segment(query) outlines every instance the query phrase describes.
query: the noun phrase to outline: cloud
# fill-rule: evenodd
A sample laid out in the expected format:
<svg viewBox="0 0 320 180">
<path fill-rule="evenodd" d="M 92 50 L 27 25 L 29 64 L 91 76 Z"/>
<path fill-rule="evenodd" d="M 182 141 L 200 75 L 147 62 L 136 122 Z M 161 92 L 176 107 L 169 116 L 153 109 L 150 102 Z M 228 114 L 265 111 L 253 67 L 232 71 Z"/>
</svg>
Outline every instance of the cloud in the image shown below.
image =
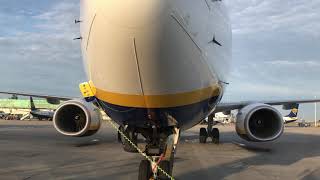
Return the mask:
<svg viewBox="0 0 320 180">
<path fill-rule="evenodd" d="M 314 94 L 314 91 L 311 89 L 308 90 L 302 89 L 293 88 L 289 86 L 285 86 L 268 83 L 260 82 L 262 83 L 257 83 L 245 82 L 246 81 L 239 83 L 235 84 L 237 85 L 237 91 L 242 93 L 249 94 L 253 93 L 255 96 L 260 97 L 274 97 L 278 98 L 279 97 L 298 96 L 308 96 Z"/>
<path fill-rule="evenodd" d="M 241 100 L 250 100 L 255 99 L 259 100 L 270 99 L 289 99 L 295 97 L 299 99 L 304 98 L 313 98 L 314 95 L 320 95 L 319 75 L 320 63 L 319 49 L 320 27 L 320 1 L 313 0 L 307 1 L 298 0 L 294 1 L 262 0 L 226 0 L 225 2 L 229 8 L 233 29 L 233 70 L 229 79 L 230 85 L 227 89 L 226 98 L 232 101 Z"/>
<path fill-rule="evenodd" d="M 38 15 L 31 17 L 35 22 L 33 31 L 28 32 L 24 28 L 12 35 L 0 37 L 0 55 L 1 59 L 9 59 L 9 61 L 14 61 L 34 63 L 41 62 L 48 62 L 52 63 L 59 62 L 63 62 L 67 64 L 70 64 L 81 59 L 81 55 L 79 47 L 80 46 L 79 41 L 73 41 L 73 38 L 79 36 L 79 26 L 74 25 L 73 20 L 76 15 L 79 14 L 79 5 L 76 4 L 76 1 L 70 1 L 59 3 L 48 10 Z"/>
<path fill-rule="evenodd" d="M 227 87 L 227 95 L 229 99 L 238 100 L 247 100 L 284 99 L 293 99 L 312 98 L 316 95 L 320 95 L 319 79 L 318 78 L 320 63 L 316 61 L 299 61 L 277 60 L 265 61 L 243 64 L 239 66 L 231 73 L 230 81 L 230 86 Z"/>
<path fill-rule="evenodd" d="M 264 33 L 271 32 L 286 32 L 298 34 L 302 33 L 303 34 L 315 37 L 320 37 L 320 17 L 319 10 L 320 12 L 320 1 L 316 0 L 302 1 L 304 0 L 290 1 L 268 0 L 226 0 L 226 3 L 230 9 L 231 17 L 233 24 L 233 31 L 236 35 L 239 34 Z"/>
<path fill-rule="evenodd" d="M 228 92 L 233 98 L 244 96 L 248 99 L 256 97 L 285 96 L 301 96 L 305 94 L 314 94 L 320 92 L 320 88 L 317 84 L 319 71 L 319 44 L 316 40 L 320 37 L 320 1 L 314 0 L 305 1 L 299 0 L 295 1 L 263 0 L 226 0 L 231 16 L 234 35 L 234 47 L 233 51 L 234 61 L 234 70 L 229 80 L 231 84 Z M 47 1 L 43 0 L 36 3 L 42 3 L 41 8 L 30 5 L 25 9 L 26 4 L 18 1 L 13 5 L 21 5 L 10 12 L 2 10 L 0 5 L 0 55 L 2 72 L 0 78 L 0 89 L 25 90 L 51 94 L 72 95 L 78 92 L 77 84 L 85 79 L 81 59 L 80 42 L 71 40 L 80 35 L 79 26 L 74 24 L 74 19 L 78 19 L 79 11 L 79 0 L 63 0 Z M 291 34 L 300 34 L 299 39 Z"/>
<path fill-rule="evenodd" d="M 265 61 L 259 61 L 249 62 L 243 63 L 234 68 L 231 74 L 232 81 L 248 81 L 259 82 L 263 81 L 265 83 L 275 83 L 279 85 L 287 86 L 287 83 L 294 85 L 311 84 L 315 84 L 311 82 L 318 81 L 318 77 L 320 66 L 320 62 L 315 60 L 302 60 L 298 61 L 280 60 L 267 60 Z M 303 89 L 303 86 L 299 87 Z"/>
<path fill-rule="evenodd" d="M 310 67 L 313 68 L 319 68 L 320 64 L 320 62 L 315 60 L 296 61 L 282 60 L 272 60 L 274 61 L 269 61 L 265 62 L 265 64 L 270 65 L 284 66 L 291 67 L 291 66 L 304 67 L 308 66 L 310 69 Z"/>
<path fill-rule="evenodd" d="M 71 95 L 78 94 L 77 85 L 85 79 L 83 68 L 79 41 L 73 41 L 73 38 L 79 36 L 79 26 L 74 24 L 74 19 L 79 16 L 79 0 L 69 0 L 55 3 L 42 9 L 38 13 L 26 11 L 28 15 L 23 17 L 23 21 L 32 22 L 24 25 L 23 27 L 14 25 L 16 21 L 12 21 L 7 29 L 12 33 L 1 33 L 0 40 L 0 58 L 2 62 L 2 69 L 0 79 L 1 82 L 0 89 L 5 90 L 10 90 L 36 92 L 63 95 Z M 12 13 L 2 13 L 2 17 L 7 17 L 12 20 Z"/>
<path fill-rule="evenodd" d="M 44 12 L 38 15 L 33 16 L 34 20 L 39 20 L 40 23 L 37 24 L 33 27 L 43 30 L 47 32 L 59 34 L 64 34 L 65 36 L 74 35 L 76 32 L 79 33 L 79 26 L 74 24 L 74 20 L 79 16 L 79 2 L 77 1 L 61 1 L 63 2 L 57 4 L 49 11 Z"/>
</svg>

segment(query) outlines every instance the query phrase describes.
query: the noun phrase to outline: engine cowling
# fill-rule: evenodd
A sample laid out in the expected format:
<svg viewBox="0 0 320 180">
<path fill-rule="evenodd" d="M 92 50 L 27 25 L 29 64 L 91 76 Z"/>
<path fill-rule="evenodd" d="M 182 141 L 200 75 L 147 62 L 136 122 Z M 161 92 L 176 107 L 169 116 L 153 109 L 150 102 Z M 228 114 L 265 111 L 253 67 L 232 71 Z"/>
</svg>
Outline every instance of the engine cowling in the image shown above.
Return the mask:
<svg viewBox="0 0 320 180">
<path fill-rule="evenodd" d="M 281 113 L 276 109 L 270 105 L 262 104 L 252 104 L 245 107 L 241 109 L 237 115 L 236 124 L 236 130 L 239 136 L 244 139 L 249 141 L 260 142 L 273 141 L 280 137 L 283 133 L 284 125 Z"/>
<path fill-rule="evenodd" d="M 99 130 L 101 123 L 101 115 L 98 108 L 91 103 L 89 103 L 83 100 L 72 100 L 66 102 L 59 106 L 55 112 L 53 119 L 53 123 L 56 130 L 60 133 L 67 136 L 80 137 L 89 136 L 95 134 Z"/>
</svg>

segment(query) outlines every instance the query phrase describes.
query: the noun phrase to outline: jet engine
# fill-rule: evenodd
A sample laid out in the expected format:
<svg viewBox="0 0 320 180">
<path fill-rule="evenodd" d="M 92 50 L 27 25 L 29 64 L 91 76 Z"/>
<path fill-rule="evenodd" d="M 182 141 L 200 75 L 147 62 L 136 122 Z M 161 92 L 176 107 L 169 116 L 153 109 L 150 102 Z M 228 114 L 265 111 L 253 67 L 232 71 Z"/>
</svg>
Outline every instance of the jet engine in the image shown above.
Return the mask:
<svg viewBox="0 0 320 180">
<path fill-rule="evenodd" d="M 236 130 L 239 136 L 244 139 L 248 141 L 261 142 L 272 141 L 278 138 L 282 135 L 284 126 L 283 120 L 282 116 L 278 110 L 271 106 L 266 104 L 260 104 L 252 104 L 245 107 L 241 109 L 237 115 L 236 124 Z"/>
<path fill-rule="evenodd" d="M 54 126 L 57 131 L 62 134 L 67 136 L 80 137 L 89 136 L 95 134 L 99 130 L 101 122 L 101 115 L 98 108 L 91 103 L 89 103 L 83 100 L 71 100 L 66 102 L 59 106 L 55 112 L 53 119 Z"/>
</svg>

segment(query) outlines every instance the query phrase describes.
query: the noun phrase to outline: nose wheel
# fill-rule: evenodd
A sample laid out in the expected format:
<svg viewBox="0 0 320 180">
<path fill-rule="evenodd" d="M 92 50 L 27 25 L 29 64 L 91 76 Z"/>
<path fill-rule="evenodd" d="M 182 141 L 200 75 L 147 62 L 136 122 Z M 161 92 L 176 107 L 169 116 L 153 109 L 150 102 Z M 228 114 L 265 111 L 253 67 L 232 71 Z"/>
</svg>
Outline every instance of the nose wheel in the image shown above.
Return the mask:
<svg viewBox="0 0 320 180">
<path fill-rule="evenodd" d="M 152 176 L 152 171 L 150 162 L 147 160 L 142 160 L 140 163 L 139 169 L 139 173 L 138 180 L 149 180 Z"/>
<path fill-rule="evenodd" d="M 162 161 L 159 163 L 159 167 L 169 174 L 170 175 L 172 175 L 173 167 L 173 162 L 168 161 L 166 160 L 167 161 Z M 158 179 L 161 180 L 169 180 L 171 179 L 164 174 L 165 173 L 160 172 L 158 173 L 159 175 Z M 172 159 L 171 161 L 173 161 Z"/>
<path fill-rule="evenodd" d="M 152 179 L 163 180 L 170 180 L 170 178 L 162 172 L 159 172 L 158 170 L 156 178 L 154 177 L 154 173 L 152 169 L 153 168 L 151 164 L 148 160 L 142 160 L 140 163 L 139 169 L 139 173 L 138 180 L 148 180 Z M 172 175 L 173 165 L 173 163 L 169 161 L 165 160 L 163 161 L 161 161 L 158 165 L 162 170 L 166 172 L 170 175 Z"/>
<path fill-rule="evenodd" d="M 174 132 L 166 138 L 166 140 L 164 144 L 164 149 L 161 153 L 161 155 L 157 154 L 156 156 L 154 155 L 149 155 L 150 159 L 148 160 L 142 160 L 139 167 L 139 180 L 148 180 L 152 179 L 157 180 L 168 180 L 172 179 L 174 161 L 174 157 L 176 150 L 176 148 L 178 141 L 180 131 L 176 128 L 174 128 Z M 150 150 L 146 150 L 146 154 L 148 155 Z M 151 159 L 153 160 L 151 164 Z"/>
</svg>

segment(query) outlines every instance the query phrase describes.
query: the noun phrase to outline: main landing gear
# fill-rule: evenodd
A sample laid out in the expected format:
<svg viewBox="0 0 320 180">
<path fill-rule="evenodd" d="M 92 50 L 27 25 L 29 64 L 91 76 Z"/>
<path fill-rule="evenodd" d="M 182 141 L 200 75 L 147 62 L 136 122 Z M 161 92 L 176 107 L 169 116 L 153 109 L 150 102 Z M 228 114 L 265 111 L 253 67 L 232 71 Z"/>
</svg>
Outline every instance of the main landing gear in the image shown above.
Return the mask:
<svg viewBox="0 0 320 180">
<path fill-rule="evenodd" d="M 211 137 L 213 143 L 215 144 L 219 144 L 220 139 L 220 135 L 219 130 L 218 128 L 213 128 L 213 124 L 214 122 L 213 117 L 211 114 L 208 118 L 208 126 L 206 130 L 206 128 L 202 128 L 200 129 L 199 138 L 199 142 L 203 144 L 205 144 L 207 141 L 208 137 Z"/>
<path fill-rule="evenodd" d="M 132 143 L 133 143 L 137 146 L 138 137 L 138 133 L 136 132 L 134 128 L 129 127 L 125 126 L 120 126 L 119 129 L 122 132 L 130 139 Z M 119 132 L 118 133 L 118 142 L 122 143 L 124 151 L 132 153 L 138 153 L 138 150 L 133 146 L 128 141 L 123 138 Z"/>
</svg>

